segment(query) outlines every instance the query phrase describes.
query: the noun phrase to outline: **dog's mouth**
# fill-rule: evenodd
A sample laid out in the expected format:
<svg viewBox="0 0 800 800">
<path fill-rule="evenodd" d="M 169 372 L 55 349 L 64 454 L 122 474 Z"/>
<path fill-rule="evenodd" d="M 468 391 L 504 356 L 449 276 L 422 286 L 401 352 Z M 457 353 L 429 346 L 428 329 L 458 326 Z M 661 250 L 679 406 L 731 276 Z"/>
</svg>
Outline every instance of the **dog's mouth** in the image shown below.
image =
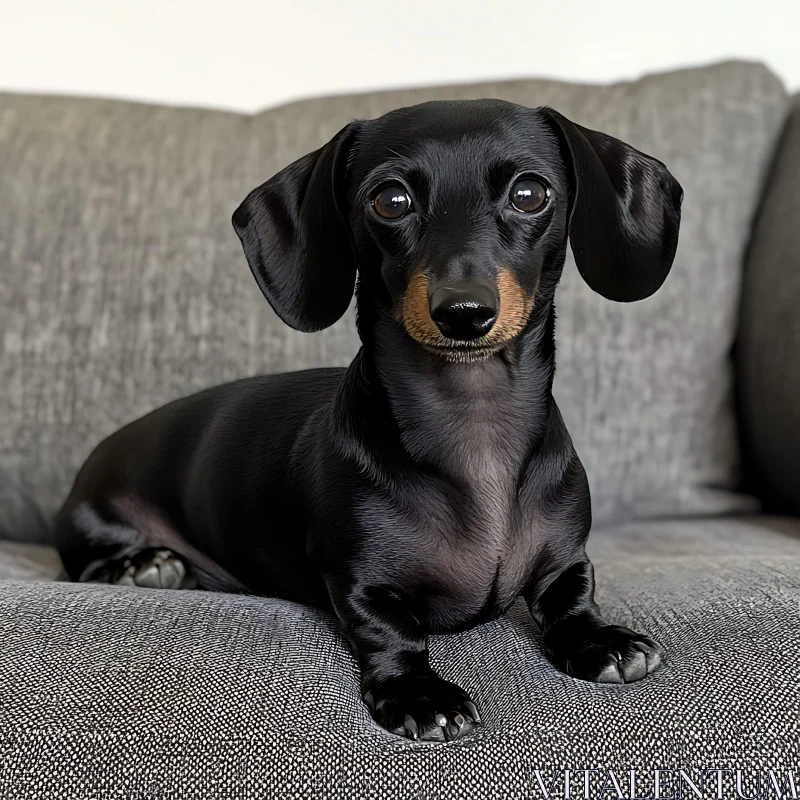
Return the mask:
<svg viewBox="0 0 800 800">
<path fill-rule="evenodd" d="M 436 344 L 421 342 L 422 346 L 426 351 L 434 354 L 450 362 L 459 363 L 472 363 L 484 361 L 502 349 L 506 342 L 496 342 L 483 344 L 477 343 L 458 343 Z"/>
</svg>

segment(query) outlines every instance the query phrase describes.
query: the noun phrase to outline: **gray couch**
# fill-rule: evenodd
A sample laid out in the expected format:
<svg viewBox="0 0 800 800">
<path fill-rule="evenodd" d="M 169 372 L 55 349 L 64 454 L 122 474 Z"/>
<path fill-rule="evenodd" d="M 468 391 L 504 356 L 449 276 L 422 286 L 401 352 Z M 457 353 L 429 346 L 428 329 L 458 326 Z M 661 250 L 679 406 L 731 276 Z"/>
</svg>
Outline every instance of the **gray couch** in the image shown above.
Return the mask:
<svg viewBox="0 0 800 800">
<path fill-rule="evenodd" d="M 654 769 L 685 769 L 684 776 L 702 782 L 705 769 L 741 770 L 744 794 L 754 795 L 758 770 L 772 770 L 782 784 L 800 760 L 800 103 L 761 65 L 733 62 L 603 87 L 538 80 L 312 99 L 251 116 L 85 99 L 0 95 L 0 798 L 542 798 L 564 796 L 564 770 L 599 770 L 587 774 L 592 797 L 613 771 L 628 796 L 630 770 L 636 770 L 638 795 L 653 792 Z M 638 305 L 612 305 L 583 286 L 570 260 L 558 296 L 558 368 L 555 393 L 588 472 L 596 511 L 590 547 L 597 573 L 598 599 L 612 620 L 647 632 L 667 646 L 663 670 L 639 683 L 622 686 L 589 685 L 561 674 L 545 660 L 537 631 L 521 603 L 501 620 L 432 643 L 432 660 L 443 676 L 465 687 L 483 710 L 484 724 L 470 738 L 445 744 L 420 744 L 392 737 L 374 724 L 358 694 L 356 670 L 332 619 L 323 613 L 271 599 L 68 584 L 56 581 L 61 567 L 48 541 L 48 522 L 94 444 L 127 421 L 173 398 L 216 383 L 263 372 L 348 363 L 358 346 L 351 315 L 323 334 L 302 335 L 281 325 L 256 289 L 229 221 L 232 210 L 254 185 L 328 138 L 347 120 L 432 98 L 500 96 L 526 105 L 551 105 L 582 124 L 609 132 L 666 161 L 686 191 L 680 251 L 663 290 Z M 726 797 L 735 797 L 735 774 L 705 772 L 706 796 L 715 796 L 718 775 Z M 572 796 L 583 797 L 584 772 L 572 774 Z M 670 793 L 675 774 L 661 774 L 661 797 Z"/>
</svg>

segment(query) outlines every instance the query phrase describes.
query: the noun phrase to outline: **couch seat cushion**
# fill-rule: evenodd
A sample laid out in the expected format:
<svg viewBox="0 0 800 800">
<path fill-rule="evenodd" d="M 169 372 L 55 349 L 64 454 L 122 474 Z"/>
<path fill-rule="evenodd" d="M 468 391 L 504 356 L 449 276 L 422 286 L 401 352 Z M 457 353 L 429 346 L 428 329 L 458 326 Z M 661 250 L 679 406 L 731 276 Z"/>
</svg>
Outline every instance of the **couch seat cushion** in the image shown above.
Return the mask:
<svg viewBox="0 0 800 800">
<path fill-rule="evenodd" d="M 62 563 L 56 550 L 52 547 L 46 545 L 0 540 L 0 581 L 6 580 L 29 581 L 54 581 L 60 577 L 62 570 Z"/>
<path fill-rule="evenodd" d="M 745 791 L 752 795 L 755 769 L 793 769 L 800 759 L 798 682 L 800 555 L 796 538 L 764 529 L 758 521 L 710 521 L 661 526 L 671 545 L 655 555 L 645 553 L 641 538 L 656 532 L 607 531 L 594 534 L 599 600 L 610 620 L 644 630 L 667 646 L 664 668 L 644 681 L 624 686 L 599 686 L 566 677 L 546 662 L 537 631 L 521 603 L 501 619 L 458 636 L 434 637 L 431 646 L 433 665 L 471 692 L 486 721 L 474 735 L 456 743 L 424 744 L 400 740 L 376 727 L 359 697 L 356 670 L 331 617 L 293 604 L 254 597 L 63 584 L 0 582 L 0 796 L 24 800 L 45 797 L 120 798 L 325 798 L 329 800 L 416 798 L 488 800 L 543 797 L 540 785 L 566 769 L 599 769 L 590 779 L 595 797 L 610 768 L 627 789 L 628 769 L 638 770 L 638 795 L 651 794 L 655 768 L 683 768 L 696 782 L 704 768 L 743 769 Z M 800 536 L 800 522 L 766 521 L 793 531 Z M 726 776 L 725 796 L 735 796 L 734 777 Z M 582 776 L 573 778 L 573 796 L 582 796 Z M 722 532 L 733 531 L 730 547 Z"/>
</svg>

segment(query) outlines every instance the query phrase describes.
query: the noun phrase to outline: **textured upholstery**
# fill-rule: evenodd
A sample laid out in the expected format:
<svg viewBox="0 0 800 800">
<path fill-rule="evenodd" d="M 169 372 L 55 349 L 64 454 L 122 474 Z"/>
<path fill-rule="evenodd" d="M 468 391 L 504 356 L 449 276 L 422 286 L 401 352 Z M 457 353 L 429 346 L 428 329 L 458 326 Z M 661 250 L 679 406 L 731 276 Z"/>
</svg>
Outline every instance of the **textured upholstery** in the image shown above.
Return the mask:
<svg viewBox="0 0 800 800">
<path fill-rule="evenodd" d="M 219 112 L 164 108 L 108 101 L 3 95 L 0 99 L 0 316 L 0 463 L 18 493 L 36 499 L 40 509 L 18 515 L 15 536 L 40 537 L 40 520 L 53 512 L 89 449 L 117 427 L 168 400 L 215 383 L 266 371 L 348 363 L 357 346 L 351 317 L 319 335 L 298 334 L 279 323 L 255 287 L 228 219 L 248 190 L 303 153 L 317 147 L 352 117 L 372 117 L 394 107 L 435 98 L 499 97 L 530 105 L 549 104 L 585 125 L 607 131 L 666 161 L 685 188 L 684 220 L 674 272 L 656 297 L 630 306 L 612 304 L 589 291 L 569 260 L 559 294 L 557 397 L 590 478 L 598 523 L 638 517 L 725 512 L 752 507 L 751 501 L 735 493 L 739 464 L 732 404 L 730 350 L 739 295 L 742 254 L 760 188 L 784 114 L 786 98 L 779 81 L 760 65 L 730 63 L 603 87 L 532 81 L 388 92 L 300 102 L 251 117 Z"/>
<path fill-rule="evenodd" d="M 20 488 L 21 476 L 17 475 L 13 477 L 7 471 L 0 468 L 0 540 L 7 539 L 44 543 L 50 540 L 49 522 L 42 513 L 35 486 L 30 486 L 26 489 Z"/>
<path fill-rule="evenodd" d="M 587 551 L 592 561 L 599 565 L 597 574 L 602 575 L 605 562 L 636 560 L 644 564 L 670 559 L 677 565 L 684 560 L 699 559 L 708 562 L 718 558 L 779 558 L 784 555 L 797 557 L 800 553 L 800 518 L 764 516 L 760 516 L 683 520 L 662 520 L 627 524 L 594 531 L 590 536 L 587 546 Z"/>
<path fill-rule="evenodd" d="M 738 347 L 738 370 L 742 421 L 756 485 L 773 501 L 800 512 L 800 340 L 800 167 L 800 98 L 796 98 L 765 190 L 747 261 Z"/>
<path fill-rule="evenodd" d="M 356 671 L 330 616 L 288 603 L 242 596 L 75 585 L 0 583 L 0 798 L 172 799 L 411 800 L 518 800 L 543 797 L 534 769 L 547 785 L 556 769 L 638 770 L 640 796 L 651 794 L 654 768 L 684 768 L 697 780 L 701 769 L 739 768 L 749 782 L 757 769 L 795 770 L 800 754 L 796 725 L 800 709 L 797 678 L 800 521 L 766 520 L 772 531 L 763 531 L 756 520 L 731 520 L 726 547 L 726 522 L 649 523 L 642 535 L 651 541 L 673 542 L 673 554 L 637 551 L 633 526 L 594 535 L 599 600 L 612 620 L 644 629 L 664 643 L 669 653 L 664 669 L 644 681 L 626 686 L 600 686 L 568 678 L 546 663 L 534 624 L 521 604 L 501 619 L 460 635 L 432 639 L 432 659 L 443 675 L 464 685 L 476 700 L 486 721 L 471 738 L 448 744 L 418 744 L 394 738 L 374 725 L 358 695 Z M 582 776 L 573 778 L 573 796 L 582 797 Z M 724 797 L 735 797 L 732 776 L 727 776 Z M 602 796 L 594 775 L 591 796 Z"/>
<path fill-rule="evenodd" d="M 62 571 L 62 563 L 56 550 L 52 546 L 32 543 L 0 540 L 0 580 L 33 581 L 52 581 L 60 578 Z"/>
</svg>

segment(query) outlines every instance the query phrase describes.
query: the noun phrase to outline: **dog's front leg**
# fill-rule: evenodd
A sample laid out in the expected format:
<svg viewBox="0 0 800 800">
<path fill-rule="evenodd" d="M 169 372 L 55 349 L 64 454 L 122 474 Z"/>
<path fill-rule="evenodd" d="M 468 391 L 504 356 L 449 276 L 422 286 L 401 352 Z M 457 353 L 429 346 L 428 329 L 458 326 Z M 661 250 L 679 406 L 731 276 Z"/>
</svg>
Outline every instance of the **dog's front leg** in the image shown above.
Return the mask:
<svg viewBox="0 0 800 800">
<path fill-rule="evenodd" d="M 335 609 L 360 664 L 362 694 L 376 721 L 392 733 L 414 739 L 441 741 L 461 738 L 480 721 L 475 705 L 460 687 L 439 677 L 430 667 L 425 630 L 406 602 L 392 590 L 374 586 L 356 586 L 337 596 L 331 593 Z"/>
<path fill-rule="evenodd" d="M 655 641 L 626 627 L 608 624 L 603 618 L 594 600 L 594 572 L 592 564 L 586 559 L 565 570 L 542 591 L 533 583 L 522 592 L 532 615 L 542 629 L 544 645 L 551 661 L 565 673 L 585 680 L 608 683 L 625 683 L 641 679 L 660 667 L 664 653 L 663 648 Z"/>
</svg>

